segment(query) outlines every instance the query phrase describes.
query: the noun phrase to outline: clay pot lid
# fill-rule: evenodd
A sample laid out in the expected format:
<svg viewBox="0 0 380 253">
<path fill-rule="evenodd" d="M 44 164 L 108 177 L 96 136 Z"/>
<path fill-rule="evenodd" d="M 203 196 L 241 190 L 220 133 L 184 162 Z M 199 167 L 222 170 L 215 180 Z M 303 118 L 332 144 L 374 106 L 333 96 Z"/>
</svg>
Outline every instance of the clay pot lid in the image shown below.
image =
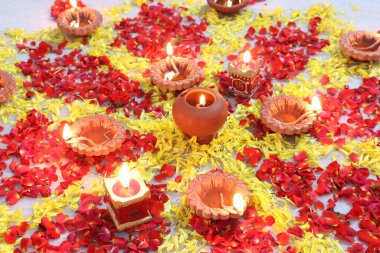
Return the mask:
<svg viewBox="0 0 380 253">
<path fill-rule="evenodd" d="M 340 42 L 340 47 L 343 53 L 357 60 L 362 61 L 372 61 L 380 59 L 380 34 L 373 33 L 366 31 L 359 30 L 357 31 L 350 31 L 346 33 L 341 37 Z"/>
<path fill-rule="evenodd" d="M 261 119 L 262 123 L 269 127 L 272 131 L 277 132 L 288 135 L 299 134 L 303 132 L 307 132 L 311 127 L 315 119 L 315 115 L 311 115 L 307 117 L 299 122 L 294 124 L 290 123 L 300 118 L 299 117 L 308 111 L 309 104 L 299 98 L 291 96 L 280 95 L 275 97 L 269 98 L 264 103 L 261 108 Z"/>
<path fill-rule="evenodd" d="M 2 71 L 0 69 L 0 103 L 2 103 L 12 96 L 16 89 L 16 82 L 12 75 L 8 72 Z"/>
<path fill-rule="evenodd" d="M 237 4 L 234 4 L 230 7 L 225 6 L 224 3 L 228 1 L 226 0 L 217 0 L 217 2 L 216 4 L 214 0 L 207 0 L 208 4 L 213 8 L 219 12 L 227 14 L 230 14 L 238 12 L 239 10 L 248 5 L 249 1 L 247 0 L 242 0 L 240 4 L 238 4 L 238 0 L 232 0 L 233 3 L 237 2 Z M 223 2 L 223 4 L 219 4 L 218 2 Z"/>
<path fill-rule="evenodd" d="M 191 181 L 187 190 L 187 196 L 191 209 L 195 211 L 198 216 L 205 218 L 211 218 L 215 220 L 223 219 L 224 220 L 231 218 L 237 218 L 241 216 L 241 214 L 233 213 L 219 207 L 221 200 L 218 193 L 222 192 L 225 200 L 225 204 L 230 206 L 232 201 L 233 195 L 236 193 L 240 193 L 243 197 L 245 204 L 243 214 L 246 209 L 250 193 L 247 186 L 245 185 L 243 181 L 230 174 L 220 171 L 210 171 L 210 172 L 200 175 L 192 181 Z"/>
<path fill-rule="evenodd" d="M 92 33 L 101 26 L 102 20 L 102 14 L 98 11 L 94 9 L 85 7 L 81 8 L 76 8 L 79 13 L 80 20 L 83 20 L 87 22 L 91 20 L 91 23 L 88 23 L 77 28 L 70 26 L 71 22 L 76 19 L 76 11 L 72 9 L 67 10 L 60 15 L 57 20 L 57 25 L 61 30 L 65 34 L 75 36 L 84 36 L 88 35 Z"/>
<path fill-rule="evenodd" d="M 164 79 L 165 73 L 172 71 L 172 68 L 169 62 L 164 59 L 156 63 L 151 67 L 151 71 L 150 75 L 152 84 L 157 86 L 162 89 L 172 90 L 171 91 L 188 89 L 194 86 L 203 79 L 203 75 L 199 67 L 195 63 L 194 61 L 185 58 L 179 57 L 173 57 L 174 62 L 178 69 L 180 73 L 177 77 L 170 81 Z"/>
<path fill-rule="evenodd" d="M 72 148 L 76 152 L 83 155 L 90 156 L 96 156 L 107 155 L 112 152 L 121 147 L 126 138 L 126 129 L 124 125 L 119 121 L 111 117 L 104 115 L 93 115 L 84 117 L 79 120 L 74 122 L 70 127 L 73 137 L 65 141 L 68 147 Z M 77 137 L 85 137 L 94 142 L 92 144 L 86 140 L 75 142 Z"/>
</svg>

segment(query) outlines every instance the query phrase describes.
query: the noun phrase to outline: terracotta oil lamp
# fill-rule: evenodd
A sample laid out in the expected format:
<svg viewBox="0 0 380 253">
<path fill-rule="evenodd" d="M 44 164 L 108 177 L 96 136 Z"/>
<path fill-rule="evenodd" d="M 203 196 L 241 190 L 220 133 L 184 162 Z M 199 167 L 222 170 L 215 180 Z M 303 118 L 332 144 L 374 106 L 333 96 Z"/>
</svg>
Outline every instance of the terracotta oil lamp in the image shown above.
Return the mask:
<svg viewBox="0 0 380 253">
<path fill-rule="evenodd" d="M 242 64 L 238 61 L 228 64 L 228 73 L 231 79 L 231 83 L 230 90 L 235 96 L 246 97 L 250 98 L 254 95 L 256 91 L 260 88 L 260 71 L 262 67 L 263 63 L 262 57 L 251 62 L 251 55 L 249 51 L 246 51 L 243 56 L 244 63 Z"/>
<path fill-rule="evenodd" d="M 291 96 L 280 95 L 280 96 L 273 97 L 268 99 L 263 104 L 261 108 L 261 121 L 268 127 L 273 131 L 288 135 L 299 134 L 303 132 L 307 132 L 311 127 L 315 119 L 322 109 L 318 97 L 314 97 L 311 105 L 299 98 Z"/>
<path fill-rule="evenodd" d="M 57 25 L 62 31 L 65 34 L 73 36 L 84 36 L 88 35 L 92 33 L 101 26 L 102 20 L 102 16 L 100 12 L 96 10 L 89 8 L 85 7 L 81 8 L 77 7 L 77 0 L 70 0 L 70 3 L 73 8 L 67 10 L 58 16 Z"/>
<path fill-rule="evenodd" d="M 361 61 L 374 61 L 380 59 L 380 34 L 373 33 L 366 31 L 349 31 L 342 36 L 340 40 L 340 47 L 343 53 L 351 57 L 356 60 Z"/>
<path fill-rule="evenodd" d="M 71 125 L 65 124 L 63 132 L 63 138 L 65 141 L 67 146 L 71 148 L 76 152 L 82 155 L 91 156 L 97 156 L 106 155 L 121 147 L 126 138 L 125 127 L 121 122 L 111 117 L 103 115 L 93 115 L 82 118 Z"/>
<path fill-rule="evenodd" d="M 207 0 L 208 4 L 213 8 L 219 12 L 226 14 L 230 14 L 238 12 L 239 10 L 248 5 L 249 1 L 250 0 Z"/>
<path fill-rule="evenodd" d="M 0 71 L 0 103 L 2 103 L 12 96 L 16 89 L 16 82 L 12 75 L 9 73 L 4 71 Z"/>
<path fill-rule="evenodd" d="M 212 89 L 196 87 L 184 91 L 175 99 L 172 110 L 175 123 L 184 133 L 186 137 L 190 138 L 196 135 L 198 144 L 209 144 L 215 136 L 217 132 L 224 124 L 228 115 L 228 107 L 227 102 L 219 93 Z"/>
<path fill-rule="evenodd" d="M 162 89 L 166 89 L 171 91 L 187 89 L 194 86 L 204 77 L 201 71 L 194 61 L 185 58 L 173 56 L 173 51 L 172 47 L 170 43 L 168 43 L 167 48 L 167 55 L 166 59 L 164 59 L 154 64 L 151 68 L 151 79 L 152 83 Z"/>
<path fill-rule="evenodd" d="M 104 183 L 106 191 L 106 204 L 109 212 L 118 231 L 121 231 L 150 221 L 152 217 L 148 209 L 148 200 L 152 197 L 149 189 L 136 171 L 130 171 L 128 165 L 124 165 L 121 169 L 118 177 L 108 177 L 104 178 Z"/>
<path fill-rule="evenodd" d="M 245 185 L 243 181 L 230 174 L 220 171 L 211 171 L 196 178 L 189 184 L 189 188 L 187 190 L 187 195 L 190 207 L 198 216 L 208 219 L 211 218 L 215 220 L 225 220 L 231 218 L 237 218 L 243 215 L 247 207 L 250 193 L 247 186 Z"/>
</svg>

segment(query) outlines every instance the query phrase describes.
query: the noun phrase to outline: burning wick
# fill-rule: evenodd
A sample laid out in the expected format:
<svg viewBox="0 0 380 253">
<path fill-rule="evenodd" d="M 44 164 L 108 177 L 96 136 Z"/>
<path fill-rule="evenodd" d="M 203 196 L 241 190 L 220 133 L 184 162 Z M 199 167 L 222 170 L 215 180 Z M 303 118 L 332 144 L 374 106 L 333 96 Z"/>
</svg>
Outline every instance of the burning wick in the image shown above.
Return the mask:
<svg viewBox="0 0 380 253">
<path fill-rule="evenodd" d="M 173 49 L 171 44 L 170 41 L 167 45 L 167 55 L 166 60 L 167 64 L 170 63 L 170 64 L 173 69 L 175 74 L 178 75 L 179 73 L 179 71 L 177 67 L 174 62 L 173 53 Z"/>
<path fill-rule="evenodd" d="M 310 105 L 309 110 L 302 115 L 296 120 L 292 122 L 286 123 L 287 124 L 296 124 L 302 121 L 306 118 L 314 114 L 316 115 L 320 112 L 322 111 L 322 107 L 320 101 L 316 95 L 312 100 L 312 104 Z"/>
<path fill-rule="evenodd" d="M 130 174 L 129 166 L 125 164 L 124 164 L 120 170 L 119 175 L 119 179 L 121 184 L 124 188 L 128 188 L 130 184 L 131 172 Z"/>
<path fill-rule="evenodd" d="M 235 193 L 233 197 L 233 206 L 226 206 L 224 203 L 224 198 L 223 193 L 220 193 L 221 205 L 222 209 L 223 209 L 233 214 L 235 214 L 242 215 L 244 211 L 245 205 L 246 205 L 244 201 L 243 197 L 241 193 Z"/>
<path fill-rule="evenodd" d="M 201 94 L 199 100 L 199 102 L 196 106 L 197 108 L 204 107 L 206 103 L 205 99 L 205 95 L 203 94 Z"/>
<path fill-rule="evenodd" d="M 74 11 L 76 15 L 76 20 L 71 21 L 70 26 L 70 27 L 79 28 L 80 21 L 79 12 L 77 6 L 77 1 L 75 0 L 69 0 L 70 4 L 74 10 Z"/>
<path fill-rule="evenodd" d="M 164 80 L 169 81 L 171 81 L 176 75 L 176 73 L 172 71 L 165 73 L 164 78 Z"/>
<path fill-rule="evenodd" d="M 63 134 L 63 139 L 68 143 L 75 144 L 73 143 L 78 143 L 82 145 L 87 146 L 86 148 L 90 147 L 82 142 L 86 141 L 91 144 L 90 145 L 94 146 L 99 145 L 92 140 L 86 137 L 74 137 L 74 135 L 71 130 L 68 124 L 66 124 L 64 125 Z M 108 130 L 104 135 L 108 140 L 104 141 L 107 142 L 109 141 L 109 137 L 107 136 L 108 132 Z"/>
<path fill-rule="evenodd" d="M 243 60 L 244 62 L 243 67 L 243 71 L 248 71 L 249 69 L 248 64 L 250 63 L 251 59 L 251 55 L 250 51 L 245 51 L 243 55 Z"/>
<path fill-rule="evenodd" d="M 226 5 L 226 7 L 232 7 L 233 4 L 231 0 L 227 0 Z"/>
</svg>

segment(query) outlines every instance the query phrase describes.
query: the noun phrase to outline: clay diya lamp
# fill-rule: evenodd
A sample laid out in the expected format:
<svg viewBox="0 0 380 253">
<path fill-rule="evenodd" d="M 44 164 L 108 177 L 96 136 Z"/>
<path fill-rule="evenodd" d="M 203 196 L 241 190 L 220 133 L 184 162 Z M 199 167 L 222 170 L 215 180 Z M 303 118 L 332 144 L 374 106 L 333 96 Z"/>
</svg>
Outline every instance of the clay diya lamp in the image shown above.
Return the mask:
<svg viewBox="0 0 380 253">
<path fill-rule="evenodd" d="M 185 58 L 173 56 L 173 51 L 172 47 L 170 43 L 168 43 L 167 48 L 167 55 L 166 59 L 164 59 L 154 64 L 151 68 L 150 75 L 152 84 L 157 86 L 162 89 L 166 89 L 171 91 L 182 90 L 192 87 L 201 80 L 203 79 L 203 75 L 200 69 L 195 62 Z"/>
<path fill-rule="evenodd" d="M 219 93 L 212 89 L 196 87 L 183 91 L 175 100 L 172 109 L 174 121 L 179 128 L 183 131 L 187 138 L 190 138 L 195 135 L 199 144 L 209 144 L 215 136 L 217 132 L 224 124 L 228 115 L 228 108 L 227 101 Z"/>
<path fill-rule="evenodd" d="M 151 196 L 150 190 L 149 189 L 136 171 L 129 171 L 128 165 L 124 165 L 121 169 L 118 177 L 108 177 L 104 178 L 104 183 L 106 191 L 106 195 L 105 199 L 107 208 L 118 231 L 121 231 L 150 221 L 152 217 L 148 209 L 148 202 Z"/>
<path fill-rule="evenodd" d="M 251 61 L 251 55 L 249 51 L 246 51 L 243 57 L 244 63 L 242 64 L 237 61 L 228 65 L 228 73 L 231 79 L 231 84 L 229 88 L 233 95 L 237 96 L 250 98 L 255 94 L 260 87 L 260 72 L 263 65 L 263 61 L 261 57 L 254 61 Z"/>
<path fill-rule="evenodd" d="M 0 71 L 0 103 L 6 102 L 5 101 L 9 98 L 10 98 L 15 91 L 16 89 L 16 84 L 15 80 L 11 74 L 7 72 L 3 71 Z"/>
<path fill-rule="evenodd" d="M 88 35 L 92 33 L 101 26 L 102 20 L 102 16 L 100 12 L 96 10 L 90 8 L 84 7 L 78 9 L 76 0 L 70 0 L 70 3 L 73 8 L 67 10 L 58 16 L 57 21 L 57 25 L 61 30 L 65 34 L 73 36 L 84 36 Z"/>
<path fill-rule="evenodd" d="M 65 141 L 67 146 L 71 148 L 76 152 L 82 155 L 91 156 L 97 156 L 106 155 L 121 147 L 126 138 L 125 127 L 121 122 L 111 117 L 103 115 L 93 115 L 82 118 L 71 125 L 65 124 L 63 132 L 63 138 Z"/>
<path fill-rule="evenodd" d="M 199 176 L 190 183 L 187 192 L 188 201 L 191 209 L 199 216 L 207 219 L 211 218 L 215 220 L 225 220 L 231 218 L 237 218 L 243 215 L 247 207 L 250 193 L 247 186 L 245 185 L 243 181 L 230 174 L 220 171 L 212 171 Z"/>
<path fill-rule="evenodd" d="M 340 40 L 340 48 L 343 53 L 351 57 L 356 60 L 361 61 L 374 61 L 380 59 L 380 34 L 373 33 L 366 31 L 349 31 L 342 36 Z"/>
<path fill-rule="evenodd" d="M 318 97 L 314 97 L 311 105 L 299 98 L 291 96 L 280 95 L 280 96 L 273 97 L 266 100 L 263 104 L 261 108 L 261 121 L 268 127 L 273 131 L 288 135 L 299 134 L 303 132 L 307 132 L 311 127 L 318 114 L 319 114 L 322 108 Z"/>
<path fill-rule="evenodd" d="M 238 12 L 239 10 L 248 5 L 249 0 L 207 0 L 207 1 L 209 5 L 210 6 L 219 12 L 226 14 L 230 14 Z"/>
</svg>

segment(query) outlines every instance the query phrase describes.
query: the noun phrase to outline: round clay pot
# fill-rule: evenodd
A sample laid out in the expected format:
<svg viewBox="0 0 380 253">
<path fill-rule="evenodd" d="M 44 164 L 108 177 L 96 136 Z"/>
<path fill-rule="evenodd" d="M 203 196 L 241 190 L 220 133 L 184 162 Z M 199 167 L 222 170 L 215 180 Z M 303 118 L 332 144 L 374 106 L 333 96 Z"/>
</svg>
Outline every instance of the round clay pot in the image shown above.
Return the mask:
<svg viewBox="0 0 380 253">
<path fill-rule="evenodd" d="M 191 209 L 199 216 L 207 219 L 211 218 L 215 220 L 225 220 L 231 218 L 238 218 L 246 211 L 250 193 L 247 186 L 245 185 L 243 181 L 230 174 L 220 171 L 211 171 L 199 176 L 190 182 L 187 192 L 188 201 Z M 244 205 L 243 213 L 232 213 L 222 207 L 220 193 L 223 193 L 224 205 L 231 206 L 233 205 L 233 197 L 236 193 L 240 193 L 243 197 Z"/>
<path fill-rule="evenodd" d="M 73 123 L 70 127 L 73 137 L 65 141 L 68 147 L 72 148 L 76 152 L 82 155 L 91 156 L 97 156 L 106 155 L 121 147 L 126 138 L 126 128 L 121 122 L 111 117 L 104 115 L 92 115 L 90 116 L 84 117 Z M 91 142 L 86 140 L 75 142 L 75 138 L 79 138 L 84 137 L 90 140 Z"/>
<path fill-rule="evenodd" d="M 241 0 L 241 1 L 240 5 L 238 0 L 232 0 L 232 1 L 234 4 L 230 7 L 225 6 L 225 2 L 226 4 L 227 0 L 217 0 L 216 4 L 214 0 L 207 0 L 208 4 L 213 8 L 219 12 L 227 14 L 230 14 L 238 12 L 239 10 L 248 5 L 249 1 L 250 0 Z"/>
<path fill-rule="evenodd" d="M 172 110 L 175 123 L 184 133 L 189 138 L 196 135 L 198 144 L 209 144 L 218 131 L 224 124 L 228 115 L 228 105 L 226 100 L 219 93 L 212 89 L 195 87 L 184 91 L 175 99 Z M 205 105 L 202 107 L 198 106 L 200 97 L 203 93 L 205 97 Z"/>
<path fill-rule="evenodd" d="M 349 31 L 342 36 L 340 40 L 340 47 L 343 53 L 357 60 L 362 61 L 374 61 L 380 59 L 380 35 L 366 31 Z"/>
<path fill-rule="evenodd" d="M 151 80 L 152 84 L 157 86 L 162 89 L 172 90 L 171 91 L 188 89 L 192 87 L 202 79 L 203 75 L 199 67 L 195 63 L 195 62 L 185 58 L 179 57 L 173 57 L 173 61 L 177 67 L 180 74 L 171 80 L 165 80 L 164 77 L 167 72 L 173 71 L 172 67 L 168 60 L 164 59 L 154 64 L 151 68 Z"/>
<path fill-rule="evenodd" d="M 307 132 L 312 126 L 313 122 L 316 118 L 315 114 L 312 114 L 299 122 L 294 124 L 291 123 L 296 120 L 305 113 L 309 111 L 309 104 L 305 102 L 301 99 L 296 97 L 290 96 L 281 95 L 275 97 L 269 98 L 265 101 L 261 108 L 261 119 L 262 123 L 269 127 L 272 131 L 277 132 L 288 135 L 299 134 L 303 132 Z"/>
<path fill-rule="evenodd" d="M 84 36 L 88 35 L 92 33 L 101 26 L 102 20 L 102 16 L 100 12 L 90 8 L 84 7 L 82 8 L 70 9 L 64 12 L 58 17 L 57 21 L 57 25 L 61 30 L 65 34 L 75 36 Z M 72 21 L 76 20 L 77 16 L 76 12 L 78 12 L 80 20 L 79 28 L 76 28 L 70 25 Z"/>
<path fill-rule="evenodd" d="M 2 103 L 12 96 L 16 89 L 16 82 L 12 75 L 9 73 L 4 71 L 0 71 L 0 103 Z"/>
</svg>

